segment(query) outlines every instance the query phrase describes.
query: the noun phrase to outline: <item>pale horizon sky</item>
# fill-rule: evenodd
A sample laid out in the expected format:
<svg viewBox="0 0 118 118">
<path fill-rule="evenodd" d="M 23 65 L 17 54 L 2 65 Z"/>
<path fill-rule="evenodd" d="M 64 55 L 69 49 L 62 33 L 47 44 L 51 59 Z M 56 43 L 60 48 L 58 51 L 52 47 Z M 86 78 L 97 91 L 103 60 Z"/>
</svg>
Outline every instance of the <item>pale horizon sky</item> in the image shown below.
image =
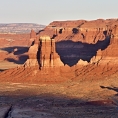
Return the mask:
<svg viewBox="0 0 118 118">
<path fill-rule="evenodd" d="M 104 19 L 114 18 L 118 18 L 118 0 L 2 0 L 0 3 L 0 23 L 36 23 L 44 25 L 48 25 L 50 22 L 55 21 L 76 20 L 80 20 L 82 19 L 87 20 Z"/>
</svg>

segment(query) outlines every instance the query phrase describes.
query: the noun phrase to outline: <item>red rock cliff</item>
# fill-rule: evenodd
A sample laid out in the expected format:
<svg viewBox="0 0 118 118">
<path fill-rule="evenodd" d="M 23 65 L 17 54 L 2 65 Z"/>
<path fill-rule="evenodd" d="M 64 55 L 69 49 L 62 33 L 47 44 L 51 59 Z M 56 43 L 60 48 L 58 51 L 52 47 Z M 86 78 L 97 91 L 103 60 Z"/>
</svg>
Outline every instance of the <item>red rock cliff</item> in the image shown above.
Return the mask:
<svg viewBox="0 0 118 118">
<path fill-rule="evenodd" d="M 117 78 L 118 72 L 118 20 L 116 19 L 109 19 L 105 20 L 101 19 L 97 19 L 99 20 L 89 21 L 82 20 L 78 21 L 63 21 L 65 22 L 56 21 L 49 24 L 44 30 L 40 31 L 35 40 L 34 44 L 30 47 L 29 52 L 29 58 L 25 64 L 25 67 L 21 67 L 13 70 L 8 70 L 2 73 L 1 72 L 0 79 L 2 81 L 8 81 L 19 82 L 21 81 L 30 83 L 53 82 L 61 82 L 66 80 L 70 80 L 81 79 L 82 81 L 89 80 L 93 81 L 97 79 L 102 79 Z M 6 77 L 8 73 L 8 76 L 10 72 L 10 77 Z M 13 74 L 17 72 L 17 75 Z M 63 66 L 63 62 L 64 64 L 66 66 Z"/>
<path fill-rule="evenodd" d="M 30 47 L 28 52 L 29 56 L 29 58 L 26 63 L 26 65 L 33 66 L 34 66 L 38 65 L 40 69 L 46 67 L 51 67 L 62 66 L 63 64 L 60 59 L 59 55 L 56 53 L 55 48 L 55 40 L 50 38 L 49 36 L 40 36 L 42 37 L 37 36 L 37 38 L 35 40 L 34 44 Z"/>
</svg>

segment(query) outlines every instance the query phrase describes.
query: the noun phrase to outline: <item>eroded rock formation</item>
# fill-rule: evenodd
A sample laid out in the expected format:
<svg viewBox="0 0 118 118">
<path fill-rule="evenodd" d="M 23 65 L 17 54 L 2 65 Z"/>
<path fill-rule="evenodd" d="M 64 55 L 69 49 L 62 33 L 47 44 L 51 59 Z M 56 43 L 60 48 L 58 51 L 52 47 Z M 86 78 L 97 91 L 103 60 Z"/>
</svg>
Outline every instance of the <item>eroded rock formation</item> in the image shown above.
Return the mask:
<svg viewBox="0 0 118 118">
<path fill-rule="evenodd" d="M 118 29 L 117 24 L 118 26 L 118 20 L 116 19 L 108 19 L 106 20 L 100 19 L 92 21 L 79 20 L 77 21 L 56 21 L 49 24 L 45 29 L 40 31 L 37 35 L 33 35 L 34 33 L 32 30 L 32 36 L 34 40 L 28 52 L 29 56 L 29 58 L 24 65 L 25 66 L 12 70 L 7 70 L 6 73 L 10 74 L 9 78 L 13 78 L 12 81 L 17 82 L 23 81 L 24 82 L 35 83 L 40 82 L 38 83 L 45 82 L 61 82 L 67 80 L 76 80 L 74 79 L 91 80 L 102 79 L 113 78 L 117 77 L 118 71 Z M 3 81 L 9 81 L 12 79 L 3 79 L 7 77 L 3 75 L 6 72 L 2 72 L 0 76 L 2 82 Z M 17 75 L 15 75 L 15 77 L 13 72 L 17 73 Z"/>
<path fill-rule="evenodd" d="M 55 48 L 55 40 L 50 38 L 49 36 L 40 36 L 42 37 L 37 36 L 35 40 L 33 45 L 29 48 L 28 55 L 29 53 L 29 58 L 25 64 L 27 66 L 39 66 L 40 70 L 42 68 L 48 67 L 51 67 L 62 66 L 63 64 L 60 59 L 59 55 L 56 53 Z"/>
</svg>

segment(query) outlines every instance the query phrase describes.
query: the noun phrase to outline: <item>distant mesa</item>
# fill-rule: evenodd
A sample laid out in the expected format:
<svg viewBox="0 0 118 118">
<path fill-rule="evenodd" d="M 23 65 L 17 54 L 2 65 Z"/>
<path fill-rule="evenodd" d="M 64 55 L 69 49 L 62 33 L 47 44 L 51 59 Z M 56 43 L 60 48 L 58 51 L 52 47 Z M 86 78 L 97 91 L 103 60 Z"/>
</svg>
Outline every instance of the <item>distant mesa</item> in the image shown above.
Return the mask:
<svg viewBox="0 0 118 118">
<path fill-rule="evenodd" d="M 0 33 L 9 34 L 7 33 L 12 34 L 17 34 L 26 33 L 30 33 L 31 29 L 34 29 L 36 33 L 37 32 L 40 30 L 44 29 L 45 25 L 41 25 L 32 23 L 10 23 L 6 24 L 2 23 L 1 25 L 0 23 Z"/>
</svg>

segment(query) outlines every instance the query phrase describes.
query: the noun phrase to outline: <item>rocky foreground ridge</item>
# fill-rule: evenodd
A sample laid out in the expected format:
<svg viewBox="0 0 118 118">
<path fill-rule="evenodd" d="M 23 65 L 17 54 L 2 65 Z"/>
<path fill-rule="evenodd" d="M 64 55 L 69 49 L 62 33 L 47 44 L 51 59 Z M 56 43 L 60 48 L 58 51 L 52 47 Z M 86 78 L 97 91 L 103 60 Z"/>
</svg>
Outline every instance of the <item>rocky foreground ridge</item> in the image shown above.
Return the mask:
<svg viewBox="0 0 118 118">
<path fill-rule="evenodd" d="M 93 80 L 113 78 L 117 78 L 118 70 L 118 19 L 106 19 L 108 20 L 99 19 L 97 20 L 91 21 L 80 20 L 76 21 L 55 21 L 51 23 L 45 28 L 42 30 L 40 30 L 37 35 L 32 29 L 30 36 L 30 41 L 32 41 L 31 47 L 30 47 L 28 52 L 29 56 L 29 57 L 23 66 L 20 66 L 16 68 L 8 70 L 5 71 L 0 73 L 0 81 L 15 82 L 41 83 L 47 83 L 45 82 L 51 83 L 67 81 L 71 81 L 81 79 L 82 81 L 89 80 Z"/>
</svg>

